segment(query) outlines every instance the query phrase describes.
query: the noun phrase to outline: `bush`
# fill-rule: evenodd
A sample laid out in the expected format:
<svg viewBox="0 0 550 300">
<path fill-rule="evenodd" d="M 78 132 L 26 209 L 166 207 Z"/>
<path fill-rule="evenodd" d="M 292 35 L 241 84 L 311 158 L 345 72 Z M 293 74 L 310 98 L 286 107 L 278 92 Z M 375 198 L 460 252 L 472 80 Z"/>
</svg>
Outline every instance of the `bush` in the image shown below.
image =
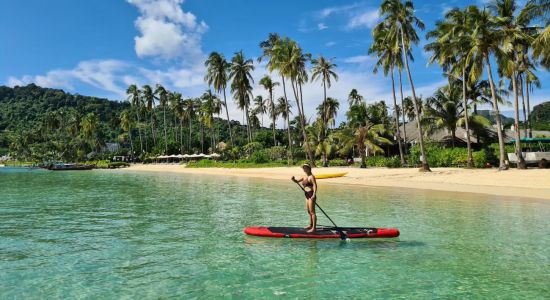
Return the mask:
<svg viewBox="0 0 550 300">
<path fill-rule="evenodd" d="M 285 147 L 281 146 L 276 146 L 265 150 L 271 160 L 282 160 L 287 158 L 287 150 Z"/>
<path fill-rule="evenodd" d="M 270 158 L 266 150 L 257 150 L 250 155 L 249 160 L 250 162 L 258 164 L 270 162 Z"/>
<path fill-rule="evenodd" d="M 445 148 L 436 144 L 426 144 L 426 151 L 428 163 L 430 167 L 463 167 L 467 166 L 468 155 L 467 148 Z M 491 156 L 492 150 L 484 149 L 480 151 L 475 151 L 472 153 L 474 166 L 478 168 L 484 168 L 487 162 L 491 162 Z M 411 148 L 411 154 L 408 160 L 410 164 L 419 165 L 420 163 L 420 149 L 419 145 L 416 145 Z M 497 145 L 497 152 L 498 150 L 498 143 Z"/>
<path fill-rule="evenodd" d="M 333 160 L 329 160 L 329 166 L 348 166 L 350 165 L 346 160 L 342 159 L 331 159 Z"/>
<path fill-rule="evenodd" d="M 373 157 L 367 157 L 366 161 L 366 165 L 369 167 L 379 167 L 396 168 L 401 167 L 401 165 L 400 158 L 395 156 L 393 157 L 375 156 L 371 156 Z"/>
<path fill-rule="evenodd" d="M 128 167 L 130 166 L 130 164 L 126 162 L 110 162 L 107 167 L 111 169 L 117 168 Z"/>
</svg>

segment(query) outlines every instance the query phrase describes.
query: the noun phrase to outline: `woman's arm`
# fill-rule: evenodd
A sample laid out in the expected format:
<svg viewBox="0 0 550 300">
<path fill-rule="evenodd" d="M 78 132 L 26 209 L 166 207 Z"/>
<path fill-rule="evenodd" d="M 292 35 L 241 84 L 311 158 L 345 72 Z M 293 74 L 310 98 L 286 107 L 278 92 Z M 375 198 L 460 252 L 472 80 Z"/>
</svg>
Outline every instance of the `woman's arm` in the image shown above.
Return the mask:
<svg viewBox="0 0 550 300">
<path fill-rule="evenodd" d="M 291 179 L 293 182 L 298 183 L 303 181 L 303 178 L 301 177 L 298 179 L 295 178 L 295 176 L 292 176 Z"/>
</svg>

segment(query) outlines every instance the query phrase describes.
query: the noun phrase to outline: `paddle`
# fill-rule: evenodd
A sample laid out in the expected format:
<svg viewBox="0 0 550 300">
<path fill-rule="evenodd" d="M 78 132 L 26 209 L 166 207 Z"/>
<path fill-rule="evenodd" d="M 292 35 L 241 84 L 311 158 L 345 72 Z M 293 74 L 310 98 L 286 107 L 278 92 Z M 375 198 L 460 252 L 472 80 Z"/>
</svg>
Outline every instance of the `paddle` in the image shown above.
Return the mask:
<svg viewBox="0 0 550 300">
<path fill-rule="evenodd" d="M 340 236 L 342 240 L 348 240 L 348 237 L 346 233 L 342 231 L 342 229 L 335 224 L 335 223 L 318 204 L 316 200 L 315 203 L 315 204 L 330 221 L 334 226 L 334 229 L 339 232 Z M 304 188 L 300 183 L 296 182 L 295 182 L 301 189 L 305 194 L 306 192 Z"/>
</svg>

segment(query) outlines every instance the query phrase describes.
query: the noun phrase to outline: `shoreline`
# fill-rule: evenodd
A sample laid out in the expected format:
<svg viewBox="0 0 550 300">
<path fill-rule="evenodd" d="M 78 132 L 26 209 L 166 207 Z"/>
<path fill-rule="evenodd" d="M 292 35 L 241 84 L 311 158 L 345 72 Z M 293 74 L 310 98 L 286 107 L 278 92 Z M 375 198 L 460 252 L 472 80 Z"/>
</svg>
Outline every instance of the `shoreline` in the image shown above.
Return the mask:
<svg viewBox="0 0 550 300">
<path fill-rule="evenodd" d="M 500 171 L 493 169 L 432 168 L 432 172 L 420 172 L 415 168 L 398 168 L 394 169 L 382 168 L 370 168 L 364 169 L 344 167 L 331 167 L 327 168 L 314 168 L 313 173 L 318 174 L 347 172 L 347 176 L 320 180 L 319 184 L 340 184 L 369 187 L 405 188 L 451 192 L 472 193 L 521 198 L 530 198 L 550 200 L 550 169 L 534 169 L 522 170 L 512 169 L 505 171 Z M 248 169 L 226 168 L 186 168 L 182 165 L 168 164 L 135 164 L 127 168 L 112 171 L 119 172 L 151 172 L 210 175 L 243 177 L 279 180 L 288 180 L 293 176 L 301 176 L 301 170 L 297 167 L 252 168 Z"/>
</svg>

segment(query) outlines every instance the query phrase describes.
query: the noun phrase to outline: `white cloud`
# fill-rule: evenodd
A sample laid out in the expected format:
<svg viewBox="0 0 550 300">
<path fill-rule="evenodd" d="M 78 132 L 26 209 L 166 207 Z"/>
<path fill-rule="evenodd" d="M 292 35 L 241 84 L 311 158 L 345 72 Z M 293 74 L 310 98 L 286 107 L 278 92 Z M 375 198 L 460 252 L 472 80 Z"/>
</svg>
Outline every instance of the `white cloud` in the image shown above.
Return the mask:
<svg viewBox="0 0 550 300">
<path fill-rule="evenodd" d="M 357 55 L 359 56 L 354 56 L 345 58 L 342 60 L 346 63 L 362 63 L 373 60 L 373 57 L 366 55 Z"/>
<path fill-rule="evenodd" d="M 181 7 L 183 0 L 126 0 L 131 4 L 136 6 L 141 14 L 135 21 L 135 25 L 139 32 L 139 36 L 135 36 L 135 50 L 138 57 L 159 57 L 165 59 L 181 58 L 184 62 L 191 63 L 204 56 L 201 49 L 201 40 L 202 34 L 209 28 L 204 21 L 198 22 L 195 16 L 191 13 L 183 11 Z"/>
<path fill-rule="evenodd" d="M 330 41 L 326 43 L 325 44 L 326 47 L 331 47 L 337 44 L 335 41 Z"/>
<path fill-rule="evenodd" d="M 378 14 L 378 10 L 369 10 L 354 16 L 350 19 L 346 26 L 347 29 L 368 28 L 372 28 L 377 24 L 379 16 Z"/>
<path fill-rule="evenodd" d="M 317 26 L 318 30 L 321 31 L 328 28 L 328 26 L 327 26 L 323 23 L 318 23 Z"/>
</svg>

